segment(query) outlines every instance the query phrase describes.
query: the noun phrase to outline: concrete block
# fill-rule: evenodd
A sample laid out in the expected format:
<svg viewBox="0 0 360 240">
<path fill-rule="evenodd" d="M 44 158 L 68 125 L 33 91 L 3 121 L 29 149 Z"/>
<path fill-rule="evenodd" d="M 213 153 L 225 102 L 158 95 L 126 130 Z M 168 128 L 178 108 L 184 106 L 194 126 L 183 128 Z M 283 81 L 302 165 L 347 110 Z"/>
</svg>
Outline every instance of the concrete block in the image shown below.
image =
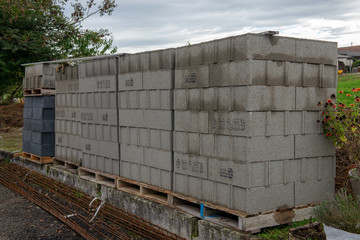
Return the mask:
<svg viewBox="0 0 360 240">
<path fill-rule="evenodd" d="M 202 64 L 218 63 L 217 62 L 217 41 L 219 40 L 212 40 L 214 41 L 210 41 L 202 43 L 201 44 L 202 50 L 202 54 L 197 55 L 195 56 L 200 59 L 198 61 L 202 60 Z M 191 62 L 195 62 L 194 57 L 193 55 L 192 59 L 193 61 Z M 196 46 L 192 46 L 191 49 L 192 49 Z"/>
<path fill-rule="evenodd" d="M 30 142 L 31 142 L 32 136 L 31 138 L 32 132 L 31 130 L 23 130 L 23 141 Z"/>
<path fill-rule="evenodd" d="M 173 190 L 174 192 L 186 195 L 188 195 L 188 189 L 189 183 L 188 178 L 190 178 L 186 175 L 180 174 L 175 171 L 173 175 L 174 181 L 174 188 Z"/>
<path fill-rule="evenodd" d="M 248 139 L 247 144 L 246 153 L 246 157 L 247 161 L 252 162 L 263 161 L 292 159 L 297 156 L 295 153 L 294 145 L 298 149 L 298 142 L 294 139 L 298 136 L 288 135 L 290 136 L 282 136 L 260 137 L 255 137 Z M 236 154 L 233 155 L 237 156 Z M 299 136 L 303 135 L 298 135 Z"/>
<path fill-rule="evenodd" d="M 28 153 L 30 153 L 31 149 L 30 145 L 30 141 L 27 141 L 23 140 L 22 145 L 22 151 Z"/>
<path fill-rule="evenodd" d="M 144 114 L 143 110 L 139 110 L 121 109 L 119 111 L 119 125 L 122 126 L 140 127 L 144 127 Z"/>
<path fill-rule="evenodd" d="M 337 68 L 336 66 L 328 65 L 324 65 L 324 68 L 322 78 L 322 83 L 321 87 L 328 88 L 337 88 L 337 76 L 338 78 L 337 72 Z"/>
<path fill-rule="evenodd" d="M 117 143 L 110 142 L 98 141 L 99 147 L 99 154 L 100 156 L 109 158 L 114 159 L 119 159 L 119 144 Z"/>
<path fill-rule="evenodd" d="M 98 109 L 97 114 L 98 112 L 98 118 L 97 123 L 101 124 L 112 125 L 117 125 L 117 111 L 114 109 Z"/>
<path fill-rule="evenodd" d="M 96 123 L 100 121 L 99 118 L 98 114 L 98 110 L 93 108 L 92 109 L 88 108 L 89 109 L 82 109 L 81 107 L 80 112 L 80 120 L 85 123 Z"/>
<path fill-rule="evenodd" d="M 175 131 L 196 132 L 205 133 L 209 133 L 209 129 L 208 122 L 209 116 L 208 118 L 209 113 L 206 111 L 175 111 L 175 126 L 174 124 Z"/>
<path fill-rule="evenodd" d="M 55 110 L 53 107 L 52 109 L 48 108 L 33 108 L 33 119 L 42 120 L 54 120 L 55 118 Z"/>
<path fill-rule="evenodd" d="M 161 130 L 160 133 L 160 149 L 165 150 L 171 151 L 172 149 L 172 139 L 173 133 L 174 132 L 170 131 Z M 141 140 L 140 141 L 141 143 Z"/>
<path fill-rule="evenodd" d="M 175 72 L 175 89 L 188 88 L 209 87 L 209 66 L 207 65 L 201 65 L 197 66 L 193 66 L 182 69 L 176 69 Z"/>
<path fill-rule="evenodd" d="M 186 105 L 188 110 L 201 110 L 201 97 L 200 93 L 201 89 L 193 88 L 195 89 L 188 89 L 187 92 L 187 97 L 188 101 Z"/>
<path fill-rule="evenodd" d="M 83 153 L 86 153 L 94 155 L 99 155 L 99 143 L 98 141 L 86 138 L 82 138 L 81 141 L 81 149 Z"/>
<path fill-rule="evenodd" d="M 249 181 L 248 179 L 251 172 L 249 172 L 249 164 L 245 163 L 236 163 L 232 161 L 223 161 L 218 159 L 212 158 L 208 158 L 208 177 L 207 179 L 212 181 L 230 185 L 238 186 L 246 188 L 249 187 Z"/>
<path fill-rule="evenodd" d="M 69 147 L 69 135 L 67 134 L 60 133 L 56 133 L 55 136 L 55 143 L 58 147 L 59 146 Z"/>
<path fill-rule="evenodd" d="M 172 110 L 173 93 L 172 90 L 160 90 L 160 109 L 165 110 Z"/>
<path fill-rule="evenodd" d="M 102 92 L 112 91 L 116 91 L 116 80 L 115 75 L 109 75 L 107 76 L 98 76 L 90 78 L 80 78 L 79 81 L 79 92 L 93 92 L 97 91 Z"/>
<path fill-rule="evenodd" d="M 70 147 L 76 149 L 81 149 L 81 136 L 69 134 L 68 136 L 69 146 Z"/>
<path fill-rule="evenodd" d="M 31 124 L 32 120 L 30 119 L 23 119 L 23 130 L 30 130 L 31 132 L 32 129 Z"/>
<path fill-rule="evenodd" d="M 43 144 L 39 144 L 32 142 L 30 144 L 30 149 L 31 149 L 30 153 L 40 157 L 46 156 L 50 156 L 51 157 L 55 155 L 55 145 Z"/>
<path fill-rule="evenodd" d="M 44 65 L 42 64 L 38 64 L 34 65 L 25 67 L 25 77 L 28 78 L 36 76 L 42 76 L 43 74 L 43 69 Z"/>
<path fill-rule="evenodd" d="M 220 59 L 221 61 L 217 64 L 210 64 L 209 67 L 210 72 L 209 77 L 210 77 L 210 81 L 209 85 L 212 87 L 227 86 L 250 85 L 252 76 L 250 72 L 250 67 L 251 61 L 244 61 L 228 62 L 222 61 L 225 59 Z"/>
<path fill-rule="evenodd" d="M 149 147 L 157 149 L 160 149 L 161 141 L 160 134 L 160 130 L 156 129 L 149 129 Z"/>
<path fill-rule="evenodd" d="M 33 106 L 33 101 L 34 97 L 29 96 L 25 96 L 24 108 L 32 108 Z"/>
<path fill-rule="evenodd" d="M 31 120 L 31 130 L 37 132 L 47 133 L 54 132 L 54 120 Z M 26 128 L 25 125 L 26 125 L 24 120 L 24 128 Z M 28 120 L 27 122 L 29 122 Z"/>
<path fill-rule="evenodd" d="M 320 181 L 316 181 L 296 182 L 295 185 L 295 205 L 302 205 L 324 201 L 327 201 L 332 200 L 335 194 L 335 183 L 333 178 L 331 179 L 324 179 Z"/>
<path fill-rule="evenodd" d="M 188 149 L 187 153 L 199 155 L 200 153 L 200 134 L 198 133 L 187 133 L 187 137 L 188 137 L 187 141 L 188 145 Z"/>
<path fill-rule="evenodd" d="M 293 39 L 296 40 L 296 51 L 294 56 L 296 62 L 318 63 L 332 65 L 337 66 L 337 43 L 335 42 L 317 41 L 313 40 L 301 39 Z"/>
<path fill-rule="evenodd" d="M 217 100 L 217 110 L 230 111 L 231 111 L 232 107 L 231 96 L 231 88 L 225 87 L 223 88 L 216 88 Z"/>
<path fill-rule="evenodd" d="M 29 119 L 29 120 L 33 118 L 33 108 L 27 107 L 25 108 L 23 108 L 23 118 L 25 119 Z"/>
<path fill-rule="evenodd" d="M 143 70 L 140 67 L 140 62 L 142 59 L 140 57 L 141 53 L 136 53 L 138 54 L 133 54 L 129 55 L 129 72 L 135 72 Z M 149 64 L 149 59 L 147 59 L 147 64 Z"/>
<path fill-rule="evenodd" d="M 34 132 L 34 130 L 31 134 L 31 142 L 39 144 L 45 144 L 54 145 L 55 143 L 55 134 L 53 133 L 46 133 Z"/>
<path fill-rule="evenodd" d="M 194 54 L 196 56 L 201 55 L 198 53 L 202 51 L 197 49 L 199 49 L 200 48 L 194 49 L 194 48 L 194 46 L 186 46 L 178 48 L 175 50 L 176 68 L 181 68 L 190 66 L 190 53 Z M 191 62 L 194 62 L 194 65 L 200 65 L 202 61 L 195 61 L 197 60 Z M 193 49 L 195 50 L 193 51 L 190 50 Z M 194 56 L 193 59 L 195 59 Z"/>
<path fill-rule="evenodd" d="M 248 185 L 240 184 L 236 186 L 247 188 L 254 187 L 262 187 L 266 186 L 268 187 L 270 182 L 269 179 L 269 162 L 255 162 L 257 163 L 253 163 L 245 165 L 245 167 L 248 166 L 248 170 L 247 177 L 248 175 L 247 184 Z"/>
<path fill-rule="evenodd" d="M 206 157 L 193 155 L 191 154 L 184 154 L 175 152 L 174 155 L 174 172 L 177 173 L 188 176 L 193 176 L 199 178 L 207 179 L 208 177 L 208 160 Z"/>
<path fill-rule="evenodd" d="M 188 90 L 186 89 L 178 89 L 174 91 L 174 108 L 177 110 L 188 110 L 188 106 L 187 95 Z"/>
<path fill-rule="evenodd" d="M 217 93 L 216 88 L 203 88 L 202 90 L 201 88 L 202 93 L 201 98 L 202 96 L 202 106 L 203 110 L 212 110 L 217 109 Z"/>
<path fill-rule="evenodd" d="M 160 109 L 160 105 L 161 101 L 160 96 L 160 91 L 154 90 L 150 90 L 149 93 L 150 100 L 149 103 L 149 108 L 152 109 Z"/>
<path fill-rule="evenodd" d="M 121 157 L 121 161 L 125 161 L 133 163 L 142 164 L 144 164 L 144 151 L 143 147 L 132 145 L 124 144 L 120 144 L 120 146 L 121 152 L 120 150 Z"/>
<path fill-rule="evenodd" d="M 187 134 L 189 133 L 183 132 L 179 132 L 175 131 L 174 134 L 174 151 L 177 152 L 183 153 L 187 153 L 188 145 L 187 139 L 188 141 Z"/>
<path fill-rule="evenodd" d="M 257 213 L 262 211 L 273 210 L 280 208 L 288 207 L 290 208 L 296 205 L 294 196 L 295 194 L 295 189 L 294 184 L 287 184 L 283 185 L 273 185 L 269 187 L 262 187 L 252 188 L 247 190 L 247 200 L 246 213 Z M 236 194 L 233 194 L 233 198 L 235 205 L 238 200 Z M 241 208 L 237 210 L 242 210 Z"/>
<path fill-rule="evenodd" d="M 172 83 L 173 79 L 172 74 L 172 70 L 156 70 L 158 71 L 152 70 L 154 71 L 144 71 L 143 74 L 143 88 L 146 89 L 171 89 L 172 87 Z"/>
<path fill-rule="evenodd" d="M 143 110 L 144 122 L 144 127 L 159 129 L 166 130 L 172 130 L 172 116 L 171 111 L 165 110 Z"/>
<path fill-rule="evenodd" d="M 45 75 L 40 78 L 40 83 L 39 87 L 41 88 L 50 89 L 55 89 L 55 76 L 47 76 Z"/>
<path fill-rule="evenodd" d="M 306 87 L 321 87 L 321 80 L 320 80 L 322 71 L 320 67 L 322 65 L 314 64 L 304 64 L 304 79 L 303 86 Z"/>
<path fill-rule="evenodd" d="M 119 91 L 134 90 L 143 90 L 143 73 L 141 72 L 132 72 L 134 73 L 129 73 L 119 74 L 118 77 L 118 83 Z"/>
<path fill-rule="evenodd" d="M 200 134 L 200 155 L 202 156 L 215 157 L 215 135 L 213 134 Z M 176 145 L 178 145 L 178 142 L 176 142 Z"/>
<path fill-rule="evenodd" d="M 130 56 L 129 54 L 125 54 L 127 55 L 119 56 L 119 61 L 118 59 L 119 65 L 119 71 L 122 75 L 122 73 L 127 73 L 129 72 L 129 68 Z"/>
<path fill-rule="evenodd" d="M 55 108 L 55 96 L 42 96 L 40 97 L 33 97 L 32 103 L 32 107 L 35 108 Z"/>
<path fill-rule="evenodd" d="M 231 193 L 231 186 L 227 184 L 217 183 L 215 183 L 215 196 L 216 194 L 215 200 L 216 198 L 215 203 L 219 205 L 225 206 L 229 206 L 230 205 Z"/>
<path fill-rule="evenodd" d="M 247 59 L 262 60 L 286 61 L 290 61 L 294 62 L 296 59 L 295 57 L 297 45 L 295 44 L 297 43 L 295 38 L 291 38 L 275 36 L 266 35 L 258 34 L 248 34 L 244 35 L 246 39 L 246 50 Z M 242 36 L 239 36 L 240 39 Z"/>
<path fill-rule="evenodd" d="M 209 123 L 209 132 L 212 133 L 228 135 L 244 136 L 248 136 L 253 124 L 255 124 L 251 121 L 255 120 L 255 117 L 251 117 L 253 113 L 243 112 L 236 112 L 214 111 L 210 111 L 208 117 L 209 115 L 208 125 Z M 254 113 L 254 115 L 260 115 L 255 113 Z"/>
<path fill-rule="evenodd" d="M 144 148 L 144 164 L 158 169 L 164 169 L 162 170 L 172 171 L 172 155 L 170 151 L 166 151 L 150 148 Z"/>
<path fill-rule="evenodd" d="M 85 153 L 84 152 L 82 159 L 82 166 L 89 168 L 91 167 L 90 160 L 90 155 Z"/>
<path fill-rule="evenodd" d="M 295 135 L 295 158 L 314 157 L 327 156 L 331 156 L 335 154 L 335 148 L 333 144 L 330 140 L 326 138 L 324 134 L 313 134 L 309 135 Z"/>
<path fill-rule="evenodd" d="M 295 87 L 273 86 L 248 86 L 250 87 L 243 86 L 238 87 L 234 87 L 232 91 L 233 91 L 233 96 L 234 102 L 233 107 L 235 111 L 278 111 L 295 110 L 295 97 Z"/>
</svg>

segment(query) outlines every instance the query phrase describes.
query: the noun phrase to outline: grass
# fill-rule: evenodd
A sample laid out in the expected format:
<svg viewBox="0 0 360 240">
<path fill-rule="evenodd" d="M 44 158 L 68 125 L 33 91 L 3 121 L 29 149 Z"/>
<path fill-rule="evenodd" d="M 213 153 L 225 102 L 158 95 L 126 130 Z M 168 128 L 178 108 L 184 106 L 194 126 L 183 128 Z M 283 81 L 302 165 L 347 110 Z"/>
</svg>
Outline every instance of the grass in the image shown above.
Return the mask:
<svg viewBox="0 0 360 240">
<path fill-rule="evenodd" d="M 22 130 L 20 129 L 9 129 L 11 130 L 4 131 L 0 131 L 0 149 L 3 150 L 12 152 L 17 151 L 21 151 L 22 147 Z"/>
<path fill-rule="evenodd" d="M 354 88 L 360 88 L 360 74 L 347 74 L 343 75 L 339 75 L 338 78 L 338 91 L 342 90 L 343 92 L 342 94 L 340 93 L 337 94 L 337 103 L 342 103 L 346 105 L 348 105 L 355 102 L 354 101 L 355 97 L 358 96 L 360 97 L 360 91 L 356 93 L 352 92 L 353 87 Z M 351 97 L 347 97 L 346 94 L 351 94 Z"/>
<path fill-rule="evenodd" d="M 316 221 L 316 220 L 312 218 L 312 219 L 305 220 L 297 222 L 291 223 L 292 224 L 281 225 L 276 227 L 265 229 L 265 231 L 257 235 L 260 237 L 270 240 L 279 240 L 288 239 L 289 235 L 289 230 L 292 228 L 302 226 Z"/>
</svg>

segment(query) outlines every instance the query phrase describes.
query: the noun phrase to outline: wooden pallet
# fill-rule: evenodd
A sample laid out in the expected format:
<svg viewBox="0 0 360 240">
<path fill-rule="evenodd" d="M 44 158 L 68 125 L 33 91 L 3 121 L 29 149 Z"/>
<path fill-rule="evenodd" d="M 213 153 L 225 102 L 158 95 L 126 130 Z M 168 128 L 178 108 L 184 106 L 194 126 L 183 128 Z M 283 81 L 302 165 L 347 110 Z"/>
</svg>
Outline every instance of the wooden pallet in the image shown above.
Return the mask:
<svg viewBox="0 0 360 240">
<path fill-rule="evenodd" d="M 53 163 L 53 157 L 48 156 L 44 156 L 42 157 L 29 153 L 24 152 L 13 155 L 15 156 L 20 156 L 24 159 L 38 164 L 48 164 Z"/>
<path fill-rule="evenodd" d="M 24 89 L 24 96 L 36 96 L 51 95 L 55 95 L 56 91 L 57 90 L 51 89 L 47 89 L 36 88 L 32 89 Z"/>
<path fill-rule="evenodd" d="M 242 211 L 230 209 L 226 207 L 202 201 L 163 189 L 143 183 L 134 180 L 130 180 L 122 177 L 117 177 L 117 189 L 127 192 L 146 199 L 154 201 L 185 212 L 189 214 L 230 228 L 235 230 L 239 230 L 252 233 L 260 232 L 263 228 L 275 226 L 281 224 L 285 224 L 310 218 L 313 207 L 309 205 L 301 206 L 287 209 L 277 210 L 250 215 Z"/>
<path fill-rule="evenodd" d="M 117 181 L 116 180 L 117 176 L 99 171 L 91 169 L 84 167 L 78 167 L 78 173 L 80 178 L 93 182 L 107 186 L 107 187 L 116 188 Z"/>
<path fill-rule="evenodd" d="M 61 169 L 72 173 L 77 175 L 78 173 L 78 168 L 79 166 L 75 164 L 62 159 L 56 158 L 54 158 L 53 165 L 56 168 Z"/>
<path fill-rule="evenodd" d="M 117 177 L 117 189 L 121 190 L 122 191 L 130 193 L 143 198 L 151 200 L 155 202 L 162 203 L 160 204 L 172 205 L 172 200 L 173 202 L 172 196 L 170 191 L 153 186 L 143 183 L 138 182 L 134 180 L 130 180 L 122 177 Z"/>
</svg>

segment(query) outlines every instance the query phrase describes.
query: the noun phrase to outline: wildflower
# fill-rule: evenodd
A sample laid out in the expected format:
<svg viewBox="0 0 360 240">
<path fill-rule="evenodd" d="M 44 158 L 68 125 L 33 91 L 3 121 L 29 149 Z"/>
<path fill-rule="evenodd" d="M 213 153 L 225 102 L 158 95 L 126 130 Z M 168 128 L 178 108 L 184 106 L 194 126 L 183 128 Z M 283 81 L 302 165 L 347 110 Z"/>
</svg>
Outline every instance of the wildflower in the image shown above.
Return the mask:
<svg viewBox="0 0 360 240">
<path fill-rule="evenodd" d="M 357 92 L 357 89 L 355 88 L 352 89 L 353 92 Z"/>
<path fill-rule="evenodd" d="M 341 94 L 344 92 L 341 90 L 337 91 Z"/>
<path fill-rule="evenodd" d="M 328 98 L 327 103 L 331 104 L 329 103 L 332 103 L 332 101 L 333 100 L 329 99 Z"/>
<path fill-rule="evenodd" d="M 360 91 L 360 88 L 356 88 L 357 91 Z"/>
<path fill-rule="evenodd" d="M 356 98 L 355 100 L 356 102 L 360 102 L 360 98 Z"/>
<path fill-rule="evenodd" d="M 338 107 L 344 108 L 345 106 L 345 104 L 341 103 L 337 104 L 340 106 Z"/>
<path fill-rule="evenodd" d="M 350 104 L 351 107 L 352 105 L 352 107 L 356 105 L 352 104 Z"/>
<path fill-rule="evenodd" d="M 337 107 L 335 103 L 333 106 L 333 108 L 336 108 Z"/>
<path fill-rule="evenodd" d="M 332 135 L 331 133 L 327 133 L 326 136 L 328 137 Z"/>
<path fill-rule="evenodd" d="M 322 102 L 318 102 L 318 106 L 321 106 L 322 104 Z"/>
<path fill-rule="evenodd" d="M 333 93 L 330 97 L 334 99 L 336 98 L 336 95 L 334 94 Z"/>
<path fill-rule="evenodd" d="M 352 95 L 350 94 L 346 94 L 347 97 L 350 97 Z"/>
</svg>

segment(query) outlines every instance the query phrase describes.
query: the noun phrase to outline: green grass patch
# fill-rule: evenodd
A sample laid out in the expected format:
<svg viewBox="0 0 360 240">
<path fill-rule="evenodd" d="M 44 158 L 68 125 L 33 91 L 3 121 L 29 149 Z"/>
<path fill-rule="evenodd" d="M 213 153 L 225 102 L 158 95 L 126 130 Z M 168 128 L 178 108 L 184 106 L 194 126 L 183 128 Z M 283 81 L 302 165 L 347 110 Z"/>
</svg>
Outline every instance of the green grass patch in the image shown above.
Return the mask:
<svg viewBox="0 0 360 240">
<path fill-rule="evenodd" d="M 354 100 L 356 96 L 360 97 L 360 91 L 359 91 L 355 93 L 351 90 L 354 88 L 360 88 L 360 74 L 354 74 L 350 75 L 342 75 L 338 76 L 338 86 L 337 103 L 342 103 L 348 106 L 348 105 L 356 102 Z M 340 89 L 344 93 L 339 93 Z M 349 97 L 346 95 L 348 94 L 352 95 Z"/>
<path fill-rule="evenodd" d="M 8 133 L 7 131 L 6 133 L 0 132 L 0 149 L 3 150 L 12 152 L 17 151 L 21 151 L 22 149 L 22 136 L 21 132 L 15 131 L 17 132 Z"/>
<path fill-rule="evenodd" d="M 305 225 L 316 221 L 317 220 L 313 218 L 311 219 L 305 220 L 288 224 L 282 225 L 275 227 L 265 229 L 264 232 L 258 234 L 259 237 L 270 240 L 279 240 L 288 239 L 289 235 L 289 231 L 292 227 L 293 228 Z"/>
</svg>

